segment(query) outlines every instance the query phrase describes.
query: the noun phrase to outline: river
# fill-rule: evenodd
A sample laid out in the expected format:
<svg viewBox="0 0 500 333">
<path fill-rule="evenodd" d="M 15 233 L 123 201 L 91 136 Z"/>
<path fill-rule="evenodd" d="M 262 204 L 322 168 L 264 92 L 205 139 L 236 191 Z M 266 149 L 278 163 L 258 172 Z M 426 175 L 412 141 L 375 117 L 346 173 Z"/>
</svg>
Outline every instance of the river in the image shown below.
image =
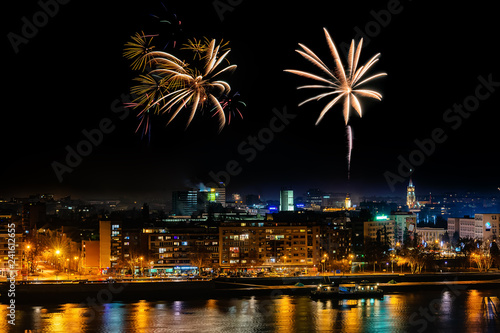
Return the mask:
<svg viewBox="0 0 500 333">
<path fill-rule="evenodd" d="M 335 301 L 329 300 L 316 301 L 306 296 L 269 296 L 207 299 L 198 300 L 116 302 L 88 305 L 69 303 L 40 306 L 16 305 L 15 326 L 9 324 L 6 319 L 0 321 L 0 332 L 107 332 L 112 333 L 125 332 L 315 332 L 500 332 L 500 324 L 498 299 L 500 292 L 500 285 L 498 289 L 480 290 L 455 289 L 448 287 L 440 291 L 410 292 L 385 295 L 383 300 L 376 299 Z M 6 305 L 0 305 L 1 318 L 7 318 L 8 310 Z"/>
</svg>

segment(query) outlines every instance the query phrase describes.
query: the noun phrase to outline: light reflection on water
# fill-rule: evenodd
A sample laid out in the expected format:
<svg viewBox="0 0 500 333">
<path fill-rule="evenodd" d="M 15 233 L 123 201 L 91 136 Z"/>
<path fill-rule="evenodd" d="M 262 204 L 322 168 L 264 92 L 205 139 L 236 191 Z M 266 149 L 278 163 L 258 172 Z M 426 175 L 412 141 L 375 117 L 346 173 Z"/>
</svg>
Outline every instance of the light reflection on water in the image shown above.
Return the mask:
<svg viewBox="0 0 500 333">
<path fill-rule="evenodd" d="M 8 332 L 31 330 L 37 332 L 154 332 L 310 332 L 314 331 L 335 332 L 427 332 L 443 331 L 466 332 L 500 332 L 500 322 L 497 314 L 485 305 L 484 301 L 486 296 L 498 296 L 498 290 L 479 291 L 473 290 L 460 292 L 458 296 L 450 290 L 433 292 L 410 293 L 386 295 L 383 300 L 374 299 L 360 300 L 327 300 L 315 301 L 305 296 L 293 296 L 226 298 L 203 300 L 122 303 L 117 302 L 89 307 L 71 303 L 51 306 L 17 306 L 16 317 L 16 330 L 4 320 L 0 320 L 0 332 Z M 0 316 L 6 319 L 7 311 L 6 305 L 0 305 Z"/>
</svg>

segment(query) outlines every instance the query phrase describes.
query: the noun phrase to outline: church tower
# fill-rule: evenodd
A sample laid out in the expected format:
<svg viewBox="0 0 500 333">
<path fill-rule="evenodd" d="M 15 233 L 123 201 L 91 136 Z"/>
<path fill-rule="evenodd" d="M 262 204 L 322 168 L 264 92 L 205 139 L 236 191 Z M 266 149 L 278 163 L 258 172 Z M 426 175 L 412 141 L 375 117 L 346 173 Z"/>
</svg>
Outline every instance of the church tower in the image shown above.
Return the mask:
<svg viewBox="0 0 500 333">
<path fill-rule="evenodd" d="M 415 187 L 412 182 L 412 180 L 410 176 L 409 184 L 407 187 L 407 197 L 406 202 L 409 209 L 413 209 L 416 208 L 416 204 Z"/>
<path fill-rule="evenodd" d="M 344 208 L 348 210 L 349 209 L 353 206 L 352 205 L 351 199 L 349 193 L 347 193 L 346 196 L 344 203 Z"/>
</svg>

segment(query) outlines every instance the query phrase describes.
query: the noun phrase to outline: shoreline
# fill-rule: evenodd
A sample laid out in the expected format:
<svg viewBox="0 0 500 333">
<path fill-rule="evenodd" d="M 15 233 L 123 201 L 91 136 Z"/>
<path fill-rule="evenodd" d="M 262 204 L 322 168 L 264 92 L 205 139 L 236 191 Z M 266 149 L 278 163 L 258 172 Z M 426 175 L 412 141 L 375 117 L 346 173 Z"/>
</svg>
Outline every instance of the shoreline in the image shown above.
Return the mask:
<svg viewBox="0 0 500 333">
<path fill-rule="evenodd" d="M 185 281 L 152 281 L 148 280 L 122 281 L 116 280 L 115 282 L 99 281 L 84 283 L 30 281 L 30 283 L 16 283 L 15 299 L 17 305 L 42 305 L 50 303 L 88 303 L 93 300 L 99 303 L 106 303 L 114 301 L 206 299 L 215 298 L 253 296 L 309 295 L 318 283 L 334 283 L 358 282 L 365 280 L 380 283 L 380 287 L 386 294 L 402 292 L 411 292 L 444 289 L 454 285 L 461 289 L 500 289 L 500 273 L 444 273 L 442 274 L 432 274 L 410 275 L 403 274 L 355 275 L 342 277 L 334 276 L 259 278 L 220 278 L 211 280 Z M 0 287 L 0 304 L 8 304 L 9 300 L 7 296 L 7 283 L 1 282 Z M 387 283 L 391 280 L 396 280 L 396 284 Z M 298 282 L 304 286 L 295 286 Z"/>
</svg>

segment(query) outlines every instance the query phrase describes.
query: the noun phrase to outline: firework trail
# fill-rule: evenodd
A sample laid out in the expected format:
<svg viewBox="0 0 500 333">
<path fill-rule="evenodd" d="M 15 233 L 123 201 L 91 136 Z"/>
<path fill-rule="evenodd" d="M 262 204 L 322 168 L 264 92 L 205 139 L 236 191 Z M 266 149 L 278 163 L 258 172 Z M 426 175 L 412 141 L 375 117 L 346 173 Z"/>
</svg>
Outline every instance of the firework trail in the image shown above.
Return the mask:
<svg viewBox="0 0 500 333">
<path fill-rule="evenodd" d="M 352 130 L 350 125 L 348 125 L 346 126 L 347 144 L 348 152 L 347 156 L 347 160 L 348 166 L 347 164 L 348 170 L 348 180 L 350 180 L 350 171 L 351 159 L 353 144 L 353 137 Z"/>
<path fill-rule="evenodd" d="M 295 51 L 322 71 L 323 76 L 318 75 L 303 71 L 288 69 L 284 71 L 317 81 L 322 84 L 316 84 L 300 86 L 296 89 L 320 89 L 324 91 L 318 95 L 307 99 L 300 103 L 299 106 L 314 100 L 319 100 L 326 97 L 334 97 L 322 110 L 315 124 L 318 125 L 328 111 L 338 102 L 343 100 L 343 114 L 346 126 L 349 143 L 348 166 L 350 171 L 350 161 L 352 146 L 352 131 L 348 125 L 350 112 L 350 107 L 354 108 L 361 118 L 362 114 L 362 107 L 358 97 L 366 97 L 381 100 L 382 95 L 375 90 L 360 89 L 360 86 L 376 78 L 387 75 L 386 73 L 379 73 L 366 78 L 363 77 L 379 59 L 380 53 L 376 54 L 363 65 L 358 68 L 359 60 L 363 42 L 362 38 L 356 48 L 355 40 L 352 40 L 348 53 L 347 68 L 344 67 L 338 53 L 336 46 L 326 28 L 323 28 L 326 40 L 335 64 L 334 70 L 330 69 L 314 52 L 304 45 L 299 43 L 301 50 Z"/>
</svg>

